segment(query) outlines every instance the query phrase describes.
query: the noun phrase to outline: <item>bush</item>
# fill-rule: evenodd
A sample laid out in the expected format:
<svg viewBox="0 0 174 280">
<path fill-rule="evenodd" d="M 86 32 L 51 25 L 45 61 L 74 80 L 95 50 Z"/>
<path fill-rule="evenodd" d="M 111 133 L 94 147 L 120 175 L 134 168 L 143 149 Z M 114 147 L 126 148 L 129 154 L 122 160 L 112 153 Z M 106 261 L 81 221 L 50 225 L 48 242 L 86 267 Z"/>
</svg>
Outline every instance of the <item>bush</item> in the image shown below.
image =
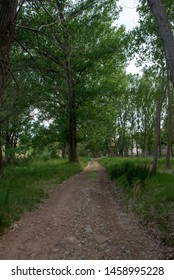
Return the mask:
<svg viewBox="0 0 174 280">
<path fill-rule="evenodd" d="M 46 150 L 45 149 L 41 155 L 40 154 L 40 159 L 46 161 L 51 160 L 52 156 L 51 155 L 51 151 Z"/>
</svg>

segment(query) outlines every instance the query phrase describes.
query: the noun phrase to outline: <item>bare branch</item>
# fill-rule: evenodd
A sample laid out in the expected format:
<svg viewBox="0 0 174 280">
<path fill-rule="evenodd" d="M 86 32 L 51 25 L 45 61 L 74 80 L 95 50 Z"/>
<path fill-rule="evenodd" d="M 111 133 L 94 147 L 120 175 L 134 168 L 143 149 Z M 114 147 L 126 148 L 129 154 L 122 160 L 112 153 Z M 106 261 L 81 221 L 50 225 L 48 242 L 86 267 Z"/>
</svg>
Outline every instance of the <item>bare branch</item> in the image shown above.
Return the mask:
<svg viewBox="0 0 174 280">
<path fill-rule="evenodd" d="M 19 8 L 16 13 L 14 20 L 15 21 L 23 6 L 25 1 L 27 0 L 22 0 L 21 4 L 20 4 Z"/>
<path fill-rule="evenodd" d="M 40 26 L 38 30 L 39 32 L 42 28 L 51 26 L 57 24 L 59 21 L 60 20 L 53 22 L 49 24 L 43 25 L 41 27 Z"/>
<path fill-rule="evenodd" d="M 44 10 L 49 16 L 52 20 L 56 20 L 54 18 L 49 12 L 46 8 L 42 0 L 39 0 L 39 1 L 42 6 L 42 7 Z"/>
<path fill-rule="evenodd" d="M 18 83 L 12 71 L 10 69 L 10 73 L 14 81 L 17 86 L 17 87 L 19 91 L 19 87 L 20 88 Z"/>
<path fill-rule="evenodd" d="M 38 33 L 43 33 L 39 30 L 35 29 L 28 26 L 16 25 L 16 27 L 28 30 Z"/>
<path fill-rule="evenodd" d="M 39 48 L 37 51 L 42 55 L 43 55 L 47 58 L 48 58 L 53 62 L 58 65 L 60 65 L 64 70 L 65 68 L 65 66 L 63 62 L 58 59 L 58 57 L 56 57 L 47 51 L 45 50 L 43 50 Z"/>
<path fill-rule="evenodd" d="M 42 70 L 41 70 L 33 56 L 27 48 L 15 37 L 16 38 L 14 38 L 16 42 L 20 45 L 25 52 L 29 54 L 31 58 L 34 62 L 38 69 L 41 73 L 43 76 L 43 74 Z"/>
</svg>

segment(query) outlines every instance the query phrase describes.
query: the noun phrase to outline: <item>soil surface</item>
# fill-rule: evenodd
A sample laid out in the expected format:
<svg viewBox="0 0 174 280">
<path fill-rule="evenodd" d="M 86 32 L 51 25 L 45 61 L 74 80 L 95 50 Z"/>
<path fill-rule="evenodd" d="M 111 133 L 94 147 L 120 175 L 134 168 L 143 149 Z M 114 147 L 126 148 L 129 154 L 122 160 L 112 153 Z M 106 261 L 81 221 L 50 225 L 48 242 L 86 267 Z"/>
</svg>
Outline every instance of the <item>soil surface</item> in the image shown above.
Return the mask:
<svg viewBox="0 0 174 280">
<path fill-rule="evenodd" d="M 70 259 L 83 260 L 108 259 L 163 259 L 164 255 L 159 241 L 150 236 L 140 224 L 136 215 L 126 208 L 122 194 L 114 191 L 114 183 L 110 181 L 104 168 L 95 161 L 91 161 L 84 171 L 72 177 L 50 192 L 49 198 L 37 210 L 23 214 L 21 220 L 17 222 L 9 229 L 5 233 L 1 238 L 0 243 L 0 259 L 34 259 Z"/>
</svg>

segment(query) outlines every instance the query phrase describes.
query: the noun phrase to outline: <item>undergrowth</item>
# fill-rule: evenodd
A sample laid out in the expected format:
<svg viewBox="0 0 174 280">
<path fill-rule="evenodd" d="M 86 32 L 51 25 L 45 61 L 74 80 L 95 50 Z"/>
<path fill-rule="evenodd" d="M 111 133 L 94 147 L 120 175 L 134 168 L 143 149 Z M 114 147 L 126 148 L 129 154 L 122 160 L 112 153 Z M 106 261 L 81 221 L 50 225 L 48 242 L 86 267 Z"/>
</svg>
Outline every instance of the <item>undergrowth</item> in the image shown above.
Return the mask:
<svg viewBox="0 0 174 280">
<path fill-rule="evenodd" d="M 123 158 L 105 158 L 99 161 L 104 165 L 108 171 L 112 179 L 117 179 L 116 188 L 122 188 L 128 207 L 135 211 L 139 216 L 142 221 L 149 226 L 155 226 L 159 231 L 162 242 L 172 246 L 174 245 L 174 174 L 170 174 L 165 172 L 161 172 L 161 170 L 165 170 L 165 159 L 159 160 L 159 167 L 160 171 L 154 176 L 150 177 L 148 173 L 149 169 L 149 165 L 151 162 L 151 158 L 141 159 L 129 159 L 128 161 Z M 127 173 L 129 174 L 132 169 L 132 175 L 130 174 L 130 178 L 136 178 L 141 177 L 141 188 L 135 188 L 136 183 L 136 179 L 129 182 L 126 173 L 126 165 L 128 169 Z M 140 174 L 144 172 L 144 175 Z M 141 165 L 143 168 L 140 168 Z M 148 168 L 143 167 L 145 166 Z"/>
<path fill-rule="evenodd" d="M 111 179 L 118 179 L 124 176 L 126 180 L 126 184 L 125 185 L 130 187 L 132 188 L 137 186 L 138 184 L 140 188 L 144 186 L 145 185 L 145 181 L 149 176 L 150 178 L 150 167 L 144 164 L 139 164 L 141 163 L 135 164 L 137 163 L 129 161 L 125 161 L 119 164 L 114 164 L 110 169 L 110 173 Z"/>
<path fill-rule="evenodd" d="M 26 163 L 20 166 L 10 166 L 6 167 L 4 174 L 0 179 L 0 232 L 6 227 L 10 225 L 13 221 L 19 219 L 20 215 L 25 211 L 30 211 L 34 208 L 38 206 L 42 201 L 48 197 L 48 189 L 53 188 L 71 176 L 72 176 L 81 171 L 83 167 L 87 164 L 87 160 L 84 159 L 79 162 L 81 163 L 68 163 L 67 161 L 59 159 L 54 160 L 42 161 L 39 160 Z"/>
</svg>

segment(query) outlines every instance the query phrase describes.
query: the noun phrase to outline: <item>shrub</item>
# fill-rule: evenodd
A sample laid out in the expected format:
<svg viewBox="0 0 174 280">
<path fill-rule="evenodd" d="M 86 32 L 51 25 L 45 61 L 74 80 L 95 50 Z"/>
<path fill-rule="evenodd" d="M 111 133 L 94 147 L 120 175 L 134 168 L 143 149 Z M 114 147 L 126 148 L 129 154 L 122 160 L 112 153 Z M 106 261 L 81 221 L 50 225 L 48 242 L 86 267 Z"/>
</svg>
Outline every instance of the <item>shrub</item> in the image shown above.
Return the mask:
<svg viewBox="0 0 174 280">
<path fill-rule="evenodd" d="M 45 150 L 44 150 L 40 157 L 42 160 L 46 161 L 51 160 L 52 156 L 51 155 L 51 151 Z"/>
</svg>

